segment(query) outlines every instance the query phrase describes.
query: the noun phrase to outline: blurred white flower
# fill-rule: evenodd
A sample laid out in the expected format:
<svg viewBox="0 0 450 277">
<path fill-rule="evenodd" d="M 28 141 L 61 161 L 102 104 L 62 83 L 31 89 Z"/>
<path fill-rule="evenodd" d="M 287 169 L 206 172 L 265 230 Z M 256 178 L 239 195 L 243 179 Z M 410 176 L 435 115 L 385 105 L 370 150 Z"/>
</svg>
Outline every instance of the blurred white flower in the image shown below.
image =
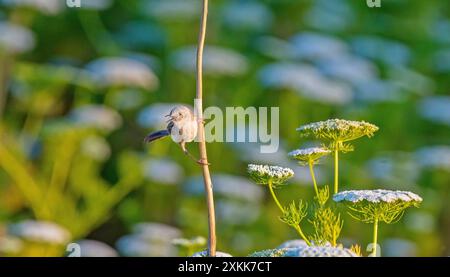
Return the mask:
<svg viewBox="0 0 450 277">
<path fill-rule="evenodd" d="M 222 10 L 222 14 L 225 25 L 233 29 L 238 30 L 242 30 L 263 31 L 267 29 L 271 26 L 273 19 L 272 11 L 263 4 L 258 1 L 233 1 L 225 5 Z"/>
<path fill-rule="evenodd" d="M 403 101 L 406 97 L 401 87 L 394 82 L 390 80 L 381 80 L 375 79 L 373 80 L 361 81 L 354 84 L 355 94 L 355 99 L 364 102 L 374 103 L 383 102 L 396 102 Z"/>
<path fill-rule="evenodd" d="M 175 239 L 181 237 L 181 231 L 174 227 L 165 224 L 157 223 L 141 223 L 134 226 L 133 230 L 133 234 L 121 237 L 116 243 L 116 247 L 123 256 L 134 257 L 172 257 L 177 255 L 177 248 L 171 243 Z"/>
<path fill-rule="evenodd" d="M 33 49 L 35 45 L 35 39 L 33 33 L 29 30 L 24 27 L 7 22 L 0 22 L 0 52 L 4 51 L 16 54 L 24 53 Z"/>
<path fill-rule="evenodd" d="M 450 44 L 450 36 L 447 34 L 450 34 L 450 20 L 440 19 L 435 22 L 435 23 L 431 25 L 429 30 L 430 34 L 433 38 L 436 41 L 445 44 Z"/>
<path fill-rule="evenodd" d="M 115 249 L 105 243 L 99 241 L 91 240 L 81 240 L 76 242 L 80 247 L 81 253 L 81 257 L 116 257 L 119 255 L 118 254 Z"/>
<path fill-rule="evenodd" d="M 13 255 L 21 252 L 24 247 L 24 243 L 19 239 L 15 237 L 11 236 L 0 236 L 0 255 L 8 254 Z"/>
<path fill-rule="evenodd" d="M 391 203 L 399 201 L 404 202 L 415 202 L 419 203 L 422 202 L 422 198 L 416 194 L 408 191 L 396 191 L 380 189 L 375 190 L 355 190 L 343 191 L 338 193 L 333 196 L 333 200 L 336 202 L 348 202 L 357 203 L 362 201 L 366 201 L 372 203 L 381 203 L 379 202 Z"/>
<path fill-rule="evenodd" d="M 67 230 L 53 222 L 43 221 L 27 220 L 12 224 L 8 226 L 8 234 L 22 239 L 26 241 L 31 241 L 40 243 L 57 244 L 62 245 L 68 242 L 71 238 L 71 234 Z"/>
<path fill-rule="evenodd" d="M 411 53 L 410 49 L 406 45 L 396 41 L 380 37 L 374 36 L 358 36 L 352 39 L 351 45 L 354 52 L 362 56 L 379 61 L 391 66 L 396 66 L 405 65 L 409 63 L 411 59 Z"/>
<path fill-rule="evenodd" d="M 345 54 L 348 50 L 346 43 L 337 38 L 316 33 L 309 32 L 305 32 L 296 35 L 290 40 L 293 45 L 295 53 L 296 58 L 301 59 L 313 60 L 329 58 Z"/>
<path fill-rule="evenodd" d="M 422 167 L 432 169 L 440 169 L 450 171 L 450 146 L 446 145 L 438 145 L 434 146 L 423 147 L 416 151 L 416 158 Z"/>
<path fill-rule="evenodd" d="M 120 238 L 116 243 L 116 247 L 121 255 L 127 257 L 172 257 L 177 256 L 177 248 L 167 241 L 163 242 L 159 241 L 155 242 L 149 241 L 145 239 L 138 235 L 128 235 Z"/>
<path fill-rule="evenodd" d="M 352 99 L 353 95 L 351 87 L 343 83 L 330 80 L 321 75 L 314 67 L 308 65 L 287 63 L 276 63 L 265 66 L 260 72 L 259 77 L 264 87 L 278 89 L 289 89 L 298 93 L 303 97 L 322 103 L 329 104 L 341 105 L 349 103 Z"/>
<path fill-rule="evenodd" d="M 172 185 L 178 184 L 182 181 L 184 174 L 183 168 L 175 162 L 168 159 L 161 159 L 149 158 L 144 160 L 142 164 L 143 175 L 149 180 L 158 183 Z"/>
<path fill-rule="evenodd" d="M 116 111 L 105 106 L 99 105 L 84 105 L 86 106 L 77 107 L 70 113 L 69 118 L 72 122 L 78 125 L 83 126 L 95 128 L 106 131 L 112 131 L 118 128 L 122 125 L 122 117 Z"/>
<path fill-rule="evenodd" d="M 388 238 L 383 241 L 381 245 L 381 248 L 383 256 L 390 257 L 416 257 L 418 252 L 417 251 L 417 247 L 415 243 L 411 241 L 399 238 Z"/>
<path fill-rule="evenodd" d="M 28 7 L 33 8 L 41 12 L 49 15 L 53 15 L 58 13 L 61 12 L 64 7 L 65 1 L 57 0 L 0 0 L 0 3 L 8 6 L 15 7 Z"/>
<path fill-rule="evenodd" d="M 89 63 L 85 68 L 91 73 L 92 77 L 97 84 L 102 87 L 120 86 L 141 88 L 148 90 L 154 90 L 158 88 L 159 84 L 159 80 L 152 70 L 145 64 L 134 59 L 114 57 L 115 58 L 101 58 Z"/>
<path fill-rule="evenodd" d="M 216 203 L 217 217 L 219 221 L 229 225 L 249 225 L 253 223 L 257 220 L 260 215 L 260 208 L 258 204 L 252 203 L 244 203 L 236 201 L 226 200 L 218 200 Z"/>
<path fill-rule="evenodd" d="M 222 196 L 222 197 L 256 203 L 260 202 L 264 196 L 264 192 L 262 188 L 256 185 L 245 178 L 237 176 L 224 174 L 216 174 L 212 176 L 212 180 L 214 185 L 214 191 L 217 196 Z M 204 189 L 203 182 L 201 177 L 190 177 L 183 186 L 186 191 L 187 192 L 192 195 L 204 195 Z"/>
<path fill-rule="evenodd" d="M 198 252 L 192 255 L 192 257 L 207 257 L 207 252 L 205 249 L 204 251 Z M 217 251 L 216 253 L 216 257 L 231 257 L 233 256 L 229 254 L 224 252 Z"/>
<path fill-rule="evenodd" d="M 436 123 L 444 124 L 445 125 L 450 126 L 450 96 L 434 96 L 432 97 L 428 97 L 422 100 L 419 105 L 419 110 L 422 117 Z"/>
<path fill-rule="evenodd" d="M 81 152 L 86 155 L 97 161 L 106 161 L 111 155 L 111 149 L 109 143 L 103 137 L 97 136 L 91 136 L 84 138 L 81 144 Z"/>
<path fill-rule="evenodd" d="M 367 162 L 367 167 L 369 171 L 371 176 L 375 179 L 384 183 L 399 184 L 415 184 L 420 175 L 420 167 L 415 158 L 413 154 L 409 153 L 397 152 L 387 153 L 376 157 L 372 159 Z"/>
<path fill-rule="evenodd" d="M 105 10 L 112 6 L 113 2 L 113 0 L 81 0 L 81 8 L 84 9 L 93 10 L 97 10 L 102 11 L 100 10 Z"/>
<path fill-rule="evenodd" d="M 278 249 L 291 248 L 301 248 L 306 247 L 308 246 L 306 242 L 303 240 L 298 239 L 296 240 L 290 240 L 283 243 L 277 247 Z"/>
<path fill-rule="evenodd" d="M 142 20 L 138 20 L 134 21 L 129 21 L 122 25 L 119 31 L 114 34 L 118 39 L 122 45 L 125 45 L 127 49 L 131 49 L 146 50 L 155 48 L 160 49 L 164 47 L 166 42 L 166 37 L 165 30 L 160 27 L 154 23 Z M 146 32 L 145 36 L 141 35 Z"/>
<path fill-rule="evenodd" d="M 345 31 L 350 25 L 354 23 L 355 19 L 355 13 L 348 1 L 344 0 L 334 0 L 331 6 L 329 0 L 314 0 L 312 8 L 307 11 L 304 17 L 306 24 L 309 26 L 322 31 L 337 32 Z"/>
<path fill-rule="evenodd" d="M 450 48 L 446 48 L 448 49 L 443 49 L 436 52 L 433 56 L 433 69 L 438 72 L 445 73 L 449 73 L 450 71 Z"/>
<path fill-rule="evenodd" d="M 186 105 L 181 103 L 154 103 L 141 110 L 138 115 L 137 122 L 140 126 L 144 128 L 148 128 L 160 130 L 167 128 L 167 117 L 164 115 L 168 115 L 172 109 L 176 106 L 181 105 Z M 192 106 L 187 105 L 189 107 L 192 108 Z"/>
<path fill-rule="evenodd" d="M 435 230 L 436 226 L 436 220 L 433 214 L 423 211 L 415 211 L 407 214 L 404 219 L 405 225 L 409 230 L 419 233 L 426 234 L 430 234 Z"/>
<path fill-rule="evenodd" d="M 174 227 L 164 224 L 160 223 L 148 222 L 143 223 L 139 223 L 133 227 L 133 233 L 149 241 L 166 241 L 170 243 L 173 241 L 171 240 L 181 237 L 181 231 Z"/>
<path fill-rule="evenodd" d="M 355 85 L 361 82 L 365 82 L 376 79 L 379 73 L 377 67 L 371 62 L 365 59 L 355 56 L 347 54 L 346 56 L 345 54 L 330 58 L 322 59 L 317 62 L 319 69 L 327 76 L 347 82 L 353 85 Z"/>
<path fill-rule="evenodd" d="M 147 1 L 143 1 L 144 5 L 143 9 L 145 13 L 161 21 L 185 21 L 198 19 L 201 11 L 201 0 L 163 0 L 165 1 L 157 0 L 149 0 Z"/>
<path fill-rule="evenodd" d="M 256 39 L 254 43 L 255 48 L 262 54 L 268 57 L 275 59 L 286 60 L 293 59 L 294 57 L 295 50 L 292 44 L 282 39 L 275 37 L 267 36 L 263 36 Z"/>
<path fill-rule="evenodd" d="M 231 76 L 231 77 L 243 75 L 247 72 L 249 67 L 247 59 L 245 56 L 230 49 L 214 46 L 206 46 L 204 52 L 204 57 L 203 66 L 205 75 L 220 76 Z M 170 59 L 171 64 L 178 70 L 188 73 L 192 73 L 196 72 L 196 46 L 188 46 L 180 49 L 171 54 Z"/>
<path fill-rule="evenodd" d="M 424 75 L 409 68 L 403 67 L 395 67 L 389 69 L 387 73 L 389 79 L 398 87 L 422 96 L 434 93 L 436 85 L 434 81 L 429 77 Z"/>
<path fill-rule="evenodd" d="M 108 95 L 108 103 L 115 108 L 119 110 L 132 110 L 139 107 L 140 106 L 144 103 L 145 99 L 145 95 L 140 91 L 133 89 L 125 89 L 118 91 Z"/>
</svg>

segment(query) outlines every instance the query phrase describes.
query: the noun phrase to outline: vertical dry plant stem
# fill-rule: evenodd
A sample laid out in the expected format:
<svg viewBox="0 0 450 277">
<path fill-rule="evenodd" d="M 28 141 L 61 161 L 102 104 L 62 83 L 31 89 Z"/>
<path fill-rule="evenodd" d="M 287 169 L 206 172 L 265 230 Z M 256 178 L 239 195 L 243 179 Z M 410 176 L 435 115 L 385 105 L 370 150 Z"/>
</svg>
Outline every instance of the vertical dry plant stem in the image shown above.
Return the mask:
<svg viewBox="0 0 450 277">
<path fill-rule="evenodd" d="M 377 257 L 377 245 L 378 229 L 378 218 L 375 218 L 374 222 L 373 237 L 373 242 L 372 246 L 373 248 L 373 252 L 372 256 L 375 257 Z"/>
<path fill-rule="evenodd" d="M 206 32 L 208 9 L 208 0 L 203 0 L 203 7 L 200 26 L 200 30 L 198 39 L 197 60 L 196 58 L 197 68 L 197 76 L 196 81 L 197 85 L 196 92 L 197 108 L 198 124 L 199 151 L 202 164 L 202 170 L 208 210 L 209 235 L 208 240 L 208 256 L 216 256 L 216 241 L 215 218 L 213 191 L 212 183 L 208 163 L 204 127 L 204 123 L 202 122 L 203 116 L 202 100 L 203 94 L 203 56 Z"/>
</svg>

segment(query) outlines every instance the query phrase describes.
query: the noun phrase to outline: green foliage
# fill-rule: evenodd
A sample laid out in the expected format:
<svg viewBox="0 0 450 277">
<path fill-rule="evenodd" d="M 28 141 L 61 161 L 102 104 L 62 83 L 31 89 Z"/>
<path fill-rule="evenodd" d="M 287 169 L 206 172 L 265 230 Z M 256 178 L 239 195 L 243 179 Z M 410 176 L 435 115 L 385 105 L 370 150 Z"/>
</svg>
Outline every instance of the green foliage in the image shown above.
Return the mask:
<svg viewBox="0 0 450 277">
<path fill-rule="evenodd" d="M 0 141 L 0 165 L 20 191 L 37 219 L 55 222 L 69 230 L 75 239 L 84 237 L 90 232 L 109 218 L 111 210 L 132 190 L 136 188 L 142 181 L 141 171 L 135 166 L 140 163 L 138 157 L 132 153 L 124 152 L 119 156 L 119 180 L 114 184 L 109 184 L 99 175 L 101 163 L 82 152 L 82 144 L 88 133 L 92 135 L 92 130 L 73 128 L 65 128 L 49 134 L 44 141 L 45 161 L 41 164 L 32 164 L 24 159 L 16 143 L 11 140 L 4 139 Z"/>
<path fill-rule="evenodd" d="M 314 241 L 315 245 L 324 245 L 330 242 L 333 247 L 337 246 L 337 241 L 340 235 L 343 225 L 343 220 L 341 220 L 340 214 L 336 214 L 334 210 L 329 207 L 319 207 L 314 211 L 314 215 L 310 222 L 314 228 L 314 234 L 310 238 L 311 241 Z"/>
<path fill-rule="evenodd" d="M 337 246 L 337 241 L 341 232 L 343 225 L 343 220 L 341 220 L 341 216 L 333 209 L 329 207 L 325 206 L 329 198 L 329 190 L 327 185 L 323 188 L 319 189 L 319 192 L 316 198 L 317 205 L 316 205 L 313 213 L 313 217 L 309 221 L 314 228 L 314 234 L 309 237 L 311 241 L 314 241 L 315 245 L 325 245 L 329 242 L 333 247 Z"/>
<path fill-rule="evenodd" d="M 307 215 L 307 204 L 300 200 L 297 206 L 294 200 L 289 206 L 288 206 L 284 208 L 284 212 L 282 216 L 281 215 L 280 220 L 288 225 L 293 227 L 297 227 Z"/>
<path fill-rule="evenodd" d="M 328 186 L 324 186 L 323 188 L 318 189 L 318 193 L 319 192 L 315 199 L 318 203 L 320 207 L 324 206 L 328 200 L 330 195 Z"/>
</svg>

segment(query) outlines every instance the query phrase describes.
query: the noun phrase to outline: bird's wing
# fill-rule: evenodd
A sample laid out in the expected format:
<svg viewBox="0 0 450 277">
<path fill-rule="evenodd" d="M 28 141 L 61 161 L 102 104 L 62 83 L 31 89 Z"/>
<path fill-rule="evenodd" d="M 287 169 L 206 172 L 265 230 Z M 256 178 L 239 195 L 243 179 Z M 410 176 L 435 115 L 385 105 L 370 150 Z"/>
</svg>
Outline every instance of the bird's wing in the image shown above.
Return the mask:
<svg viewBox="0 0 450 277">
<path fill-rule="evenodd" d="M 167 130 L 170 135 L 172 132 L 172 130 L 174 126 L 174 122 L 172 121 L 171 121 L 168 123 Z"/>
</svg>

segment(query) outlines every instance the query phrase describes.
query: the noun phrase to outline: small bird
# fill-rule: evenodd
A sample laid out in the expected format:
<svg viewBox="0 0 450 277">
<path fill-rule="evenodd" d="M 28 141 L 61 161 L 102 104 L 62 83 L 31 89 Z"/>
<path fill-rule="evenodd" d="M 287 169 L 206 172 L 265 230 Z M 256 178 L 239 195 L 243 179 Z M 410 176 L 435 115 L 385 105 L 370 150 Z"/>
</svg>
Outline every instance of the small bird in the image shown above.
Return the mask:
<svg viewBox="0 0 450 277">
<path fill-rule="evenodd" d="M 209 164 L 201 159 L 199 160 L 197 159 L 190 154 L 186 147 L 186 143 L 193 142 L 197 135 L 198 124 L 201 120 L 196 117 L 191 109 L 182 105 L 178 106 L 174 107 L 166 117 L 170 118 L 167 121 L 168 124 L 166 129 L 158 131 L 151 133 L 145 137 L 144 142 L 149 143 L 164 137 L 169 136 L 175 143 L 179 144 L 184 153 L 201 165 Z"/>
</svg>

